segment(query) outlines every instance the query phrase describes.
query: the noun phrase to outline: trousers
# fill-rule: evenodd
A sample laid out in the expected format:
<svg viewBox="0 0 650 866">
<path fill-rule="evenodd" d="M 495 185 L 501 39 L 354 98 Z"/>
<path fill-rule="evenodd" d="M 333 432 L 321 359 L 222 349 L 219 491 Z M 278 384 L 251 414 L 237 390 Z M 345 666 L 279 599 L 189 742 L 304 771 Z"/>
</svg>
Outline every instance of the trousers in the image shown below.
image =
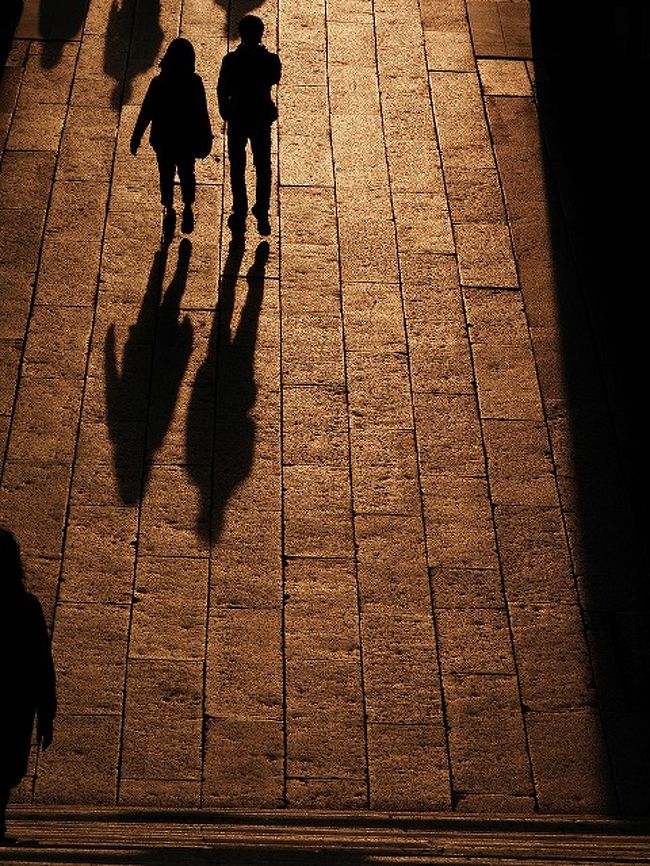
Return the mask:
<svg viewBox="0 0 650 866">
<path fill-rule="evenodd" d="M 173 207 L 174 181 L 177 170 L 180 182 L 183 204 L 193 204 L 195 200 L 196 185 L 195 172 L 195 159 L 191 156 L 180 156 L 157 150 L 156 154 L 159 170 L 161 202 L 164 207 L 169 208 Z"/>
<path fill-rule="evenodd" d="M 233 201 L 233 213 L 243 215 L 248 211 L 248 200 L 245 180 L 246 160 L 246 144 L 250 141 L 256 177 L 256 199 L 254 209 L 256 216 L 268 214 L 270 205 L 271 183 L 271 125 L 247 126 L 231 119 L 228 123 L 227 138 L 231 186 Z"/>
</svg>

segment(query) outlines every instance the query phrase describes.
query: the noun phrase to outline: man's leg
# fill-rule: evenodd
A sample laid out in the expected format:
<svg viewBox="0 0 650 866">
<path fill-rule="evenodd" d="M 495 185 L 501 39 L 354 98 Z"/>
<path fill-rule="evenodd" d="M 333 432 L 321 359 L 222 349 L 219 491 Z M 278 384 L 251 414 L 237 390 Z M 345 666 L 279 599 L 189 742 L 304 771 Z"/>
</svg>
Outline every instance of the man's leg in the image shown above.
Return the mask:
<svg viewBox="0 0 650 866">
<path fill-rule="evenodd" d="M 227 137 L 231 187 L 233 202 L 232 210 L 235 215 L 244 217 L 248 209 L 248 201 L 245 180 L 246 158 L 246 148 L 247 136 L 245 130 L 232 121 L 228 123 Z"/>
<path fill-rule="evenodd" d="M 254 208 L 255 215 L 259 217 L 268 216 L 270 204 L 272 174 L 271 169 L 271 125 L 264 125 L 254 130 L 251 134 L 251 145 L 256 173 L 256 202 Z"/>
</svg>

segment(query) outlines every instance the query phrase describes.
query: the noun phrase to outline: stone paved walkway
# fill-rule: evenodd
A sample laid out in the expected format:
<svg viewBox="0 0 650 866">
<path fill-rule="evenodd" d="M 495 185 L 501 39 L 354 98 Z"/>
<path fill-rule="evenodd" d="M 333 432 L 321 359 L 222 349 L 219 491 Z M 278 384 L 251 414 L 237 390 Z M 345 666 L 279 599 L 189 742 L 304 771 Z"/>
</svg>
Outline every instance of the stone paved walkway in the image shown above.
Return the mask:
<svg viewBox="0 0 650 866">
<path fill-rule="evenodd" d="M 15 799 L 23 802 L 232 807 L 370 808 L 480 812 L 608 812 L 631 803 L 636 758 L 622 745 L 647 731 L 647 707 L 636 706 L 625 665 L 642 624 L 633 594 L 612 614 L 610 594 L 641 567 L 609 414 L 572 260 L 569 182 L 551 129 L 542 151 L 527 2 L 492 0 L 267 0 L 257 10 L 284 65 L 274 155 L 273 233 L 268 250 L 250 224 L 244 245 L 232 241 L 224 222 L 230 206 L 223 138 L 213 86 L 233 21 L 253 7 L 252 0 L 97 0 L 68 2 L 50 19 L 30 0 L 18 31 L 0 93 L 0 352 L 1 516 L 21 542 L 28 578 L 52 625 L 60 704 L 54 746 L 39 756 Z M 214 155 L 200 165 L 196 230 L 162 252 L 155 158 L 147 146 L 133 159 L 127 148 L 139 104 L 167 42 L 180 33 L 194 42 L 217 133 Z M 598 497 L 606 490 L 609 518 L 599 524 Z"/>
</svg>

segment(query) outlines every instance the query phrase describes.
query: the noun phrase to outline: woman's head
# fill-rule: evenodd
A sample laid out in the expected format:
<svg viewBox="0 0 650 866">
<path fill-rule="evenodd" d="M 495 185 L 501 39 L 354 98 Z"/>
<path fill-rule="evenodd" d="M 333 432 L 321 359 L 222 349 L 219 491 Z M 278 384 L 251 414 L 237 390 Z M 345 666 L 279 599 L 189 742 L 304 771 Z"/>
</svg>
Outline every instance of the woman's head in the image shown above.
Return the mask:
<svg viewBox="0 0 650 866">
<path fill-rule="evenodd" d="M 24 591 L 23 572 L 18 544 L 13 534 L 5 528 L 0 528 L 0 593 L 7 594 Z"/>
<path fill-rule="evenodd" d="M 182 38 L 175 38 L 169 45 L 159 65 L 164 72 L 170 72 L 176 74 L 188 74 L 194 72 L 195 68 L 195 53 L 192 44 L 189 40 Z"/>
</svg>

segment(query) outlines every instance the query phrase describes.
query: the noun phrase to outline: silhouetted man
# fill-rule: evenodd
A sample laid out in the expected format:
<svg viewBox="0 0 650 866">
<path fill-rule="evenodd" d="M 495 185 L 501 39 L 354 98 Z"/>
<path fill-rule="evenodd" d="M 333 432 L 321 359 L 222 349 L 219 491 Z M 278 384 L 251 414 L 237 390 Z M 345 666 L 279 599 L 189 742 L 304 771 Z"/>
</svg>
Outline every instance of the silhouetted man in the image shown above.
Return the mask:
<svg viewBox="0 0 650 866">
<path fill-rule="evenodd" d="M 0 527 L 0 698 L 2 709 L 0 713 L 0 846 L 14 841 L 6 837 L 5 813 L 11 789 L 27 774 L 32 733 L 35 717 L 37 722 L 37 740 L 44 750 L 51 744 L 53 733 L 53 721 L 56 711 L 55 674 L 50 647 L 50 642 L 42 609 L 38 599 L 26 590 L 23 580 L 23 572 L 18 545 L 12 533 Z"/>
<path fill-rule="evenodd" d="M 245 180 L 246 156 L 246 144 L 250 140 L 256 174 L 256 200 L 251 212 L 257 219 L 258 232 L 263 235 L 270 235 L 269 213 L 271 186 L 271 125 L 277 118 L 277 109 L 271 97 L 271 88 L 280 81 L 281 64 L 278 56 L 261 44 L 264 27 L 262 20 L 256 16 L 246 15 L 239 23 L 240 45 L 223 58 L 218 81 L 217 92 L 220 116 L 227 122 L 227 137 L 233 205 L 228 224 L 233 232 L 243 232 L 248 208 L 248 201 Z"/>
</svg>

